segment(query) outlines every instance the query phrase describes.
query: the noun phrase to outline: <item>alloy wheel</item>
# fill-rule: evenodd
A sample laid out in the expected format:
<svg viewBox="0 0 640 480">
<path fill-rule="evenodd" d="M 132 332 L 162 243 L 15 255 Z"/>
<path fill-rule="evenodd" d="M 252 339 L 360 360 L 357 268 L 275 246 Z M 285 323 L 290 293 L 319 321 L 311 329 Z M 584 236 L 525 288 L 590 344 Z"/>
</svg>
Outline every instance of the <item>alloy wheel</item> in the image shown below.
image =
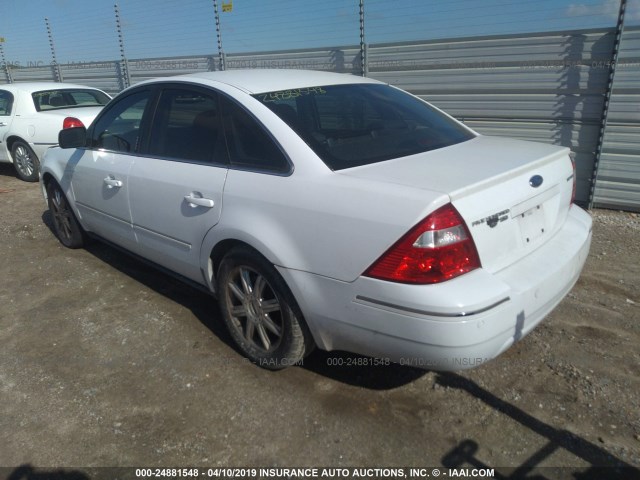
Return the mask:
<svg viewBox="0 0 640 480">
<path fill-rule="evenodd" d="M 35 163 L 30 152 L 22 144 L 16 147 L 14 154 L 14 161 L 17 167 L 20 171 L 26 177 L 32 176 L 35 171 Z"/>
<path fill-rule="evenodd" d="M 51 194 L 51 209 L 55 225 L 59 235 L 63 238 L 63 240 L 69 241 L 72 239 L 71 212 L 64 196 L 59 188 L 53 188 Z"/>
<path fill-rule="evenodd" d="M 236 266 L 229 274 L 226 286 L 225 299 L 232 318 L 232 323 L 246 341 L 259 350 L 266 352 L 271 352 L 278 348 L 282 339 L 283 329 L 282 312 L 280 302 L 273 289 L 262 274 L 246 266 Z"/>
</svg>

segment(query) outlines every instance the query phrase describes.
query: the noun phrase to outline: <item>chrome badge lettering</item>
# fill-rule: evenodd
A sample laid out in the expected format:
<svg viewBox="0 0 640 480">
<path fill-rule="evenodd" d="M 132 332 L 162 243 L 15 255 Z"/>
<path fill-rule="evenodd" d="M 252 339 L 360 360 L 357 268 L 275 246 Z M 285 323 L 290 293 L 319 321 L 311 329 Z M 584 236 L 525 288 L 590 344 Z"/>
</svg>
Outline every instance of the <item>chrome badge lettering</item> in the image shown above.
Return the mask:
<svg viewBox="0 0 640 480">
<path fill-rule="evenodd" d="M 484 218 L 472 222 L 473 227 L 486 223 L 490 228 L 494 228 L 497 224 L 504 221 L 508 219 L 508 215 L 511 210 L 507 209 L 502 211 Z"/>
</svg>

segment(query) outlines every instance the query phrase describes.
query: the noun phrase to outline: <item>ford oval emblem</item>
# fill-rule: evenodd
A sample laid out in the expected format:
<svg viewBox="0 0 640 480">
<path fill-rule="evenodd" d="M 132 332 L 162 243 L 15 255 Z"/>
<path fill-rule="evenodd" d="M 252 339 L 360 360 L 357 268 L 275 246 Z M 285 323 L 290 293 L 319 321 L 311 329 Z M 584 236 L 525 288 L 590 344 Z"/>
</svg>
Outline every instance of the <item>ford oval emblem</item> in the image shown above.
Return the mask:
<svg viewBox="0 0 640 480">
<path fill-rule="evenodd" d="M 543 182 L 543 177 L 539 175 L 535 175 L 530 178 L 529 183 L 533 188 L 538 188 Z"/>
</svg>

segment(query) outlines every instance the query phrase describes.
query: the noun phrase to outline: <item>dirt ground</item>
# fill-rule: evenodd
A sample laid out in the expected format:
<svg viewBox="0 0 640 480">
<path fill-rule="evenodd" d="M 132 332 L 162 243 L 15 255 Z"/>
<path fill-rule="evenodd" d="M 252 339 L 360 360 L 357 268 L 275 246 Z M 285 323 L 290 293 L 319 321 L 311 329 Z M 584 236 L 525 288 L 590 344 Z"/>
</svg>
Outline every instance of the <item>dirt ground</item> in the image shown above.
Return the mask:
<svg viewBox="0 0 640 480">
<path fill-rule="evenodd" d="M 242 360 L 220 322 L 215 300 L 100 243 L 75 251 L 64 249 L 50 231 L 50 219 L 38 186 L 17 181 L 10 165 L 0 164 L 0 406 L 0 478 L 23 479 L 47 478 L 46 472 L 55 470 L 64 478 L 95 478 L 90 467 L 251 467 L 387 467 L 494 468 L 496 478 L 521 478 L 535 468 L 536 478 L 640 478 L 640 445 L 640 215 L 595 209 L 594 240 L 586 268 L 576 287 L 539 328 L 499 358 L 476 369 L 458 373 L 429 372 L 398 365 L 369 367 L 329 365 L 352 358 L 349 354 L 314 352 L 302 365 L 278 372 L 268 372 Z M 592 466 L 607 466 L 606 474 L 595 474 Z M 613 467 L 634 467 L 623 473 Z"/>
</svg>

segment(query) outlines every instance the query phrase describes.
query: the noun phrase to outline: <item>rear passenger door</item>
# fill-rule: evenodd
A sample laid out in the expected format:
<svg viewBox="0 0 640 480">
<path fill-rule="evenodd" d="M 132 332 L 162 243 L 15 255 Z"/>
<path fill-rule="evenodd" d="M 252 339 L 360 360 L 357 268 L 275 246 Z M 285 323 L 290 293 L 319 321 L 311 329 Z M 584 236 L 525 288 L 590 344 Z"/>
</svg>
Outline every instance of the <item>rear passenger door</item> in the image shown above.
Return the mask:
<svg viewBox="0 0 640 480">
<path fill-rule="evenodd" d="M 129 172 L 129 194 L 134 232 L 137 238 L 137 253 L 154 262 L 195 281 L 202 282 L 203 278 L 199 263 L 200 249 L 204 236 L 220 219 L 222 207 L 222 195 L 227 173 L 228 156 L 221 121 L 218 94 L 213 90 L 182 84 L 164 86 L 160 94 L 147 145 L 143 149 L 143 155 L 137 158 Z"/>
</svg>

